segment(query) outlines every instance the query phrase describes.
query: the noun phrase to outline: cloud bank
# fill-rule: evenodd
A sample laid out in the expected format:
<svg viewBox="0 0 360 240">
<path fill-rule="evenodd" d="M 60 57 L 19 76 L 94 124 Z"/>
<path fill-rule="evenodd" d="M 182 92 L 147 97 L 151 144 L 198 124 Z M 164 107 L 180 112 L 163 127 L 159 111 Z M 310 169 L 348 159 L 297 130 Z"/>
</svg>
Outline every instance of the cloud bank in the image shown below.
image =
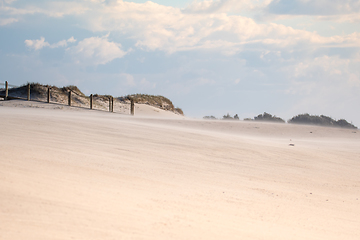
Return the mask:
<svg viewBox="0 0 360 240">
<path fill-rule="evenodd" d="M 80 26 L 91 31 L 100 33 L 109 32 L 116 32 L 123 35 L 128 39 L 135 40 L 134 47 L 148 51 L 160 50 L 171 54 L 175 52 L 196 50 L 219 51 L 225 54 L 236 54 L 246 48 L 251 48 L 255 46 L 259 49 L 271 48 L 280 50 L 286 48 L 299 49 L 307 47 L 329 46 L 327 47 L 359 46 L 360 35 L 356 33 L 346 35 L 326 37 L 314 32 L 298 29 L 270 22 L 261 24 L 248 17 L 237 15 L 229 15 L 225 13 L 231 9 L 253 9 L 257 8 L 272 14 L 300 14 L 315 15 L 322 17 L 334 14 L 344 14 L 343 17 L 348 17 L 348 14 L 358 13 L 360 6 L 360 1 L 353 1 L 349 0 L 343 5 L 339 0 L 328 3 L 322 0 L 314 1 L 290 1 L 275 0 L 268 2 L 263 2 L 255 6 L 253 1 L 247 0 L 240 1 L 226 0 L 193 2 L 187 9 L 182 10 L 177 8 L 164 6 L 151 2 L 140 4 L 118 0 L 119 1 L 95 1 L 61 2 L 54 1 L 50 3 L 45 3 L 38 7 L 31 6 L 20 9 L 12 8 L 7 10 L 13 15 L 43 13 L 53 17 L 60 17 L 67 14 L 75 16 L 81 20 Z M 37 50 L 50 45 L 40 40 L 36 42 L 27 42 L 27 46 L 34 46 Z M 14 18 L 9 22 L 19 21 Z M 205 15 L 204 12 L 212 12 Z M 326 3 L 326 8 L 322 7 Z"/>
<path fill-rule="evenodd" d="M 87 24 L 83 26 L 92 31 L 99 32 L 109 31 L 110 32 L 119 32 L 132 39 L 136 39 L 136 47 L 150 51 L 159 50 L 171 53 L 179 51 L 185 51 L 201 49 L 221 51 L 225 53 L 236 53 L 248 46 L 257 45 L 261 45 L 265 48 L 272 47 L 280 49 L 287 46 L 303 48 L 305 45 L 316 46 L 322 44 L 342 46 L 357 46 L 359 42 L 359 35 L 324 37 L 316 33 L 284 26 L 280 24 L 270 23 L 259 24 L 252 19 L 247 17 L 234 15 L 228 15 L 223 13 L 201 14 L 188 13 L 176 8 L 163 6 L 150 2 L 139 4 L 120 1 L 116 1 L 108 4 L 101 4 L 101 7 L 96 10 L 89 13 L 89 17 L 85 16 Z M 209 4 L 208 8 L 215 4 L 223 6 L 233 2 L 229 1 L 205 1 L 198 4 Z M 241 1 L 241 5 L 247 3 L 247 1 Z"/>
</svg>

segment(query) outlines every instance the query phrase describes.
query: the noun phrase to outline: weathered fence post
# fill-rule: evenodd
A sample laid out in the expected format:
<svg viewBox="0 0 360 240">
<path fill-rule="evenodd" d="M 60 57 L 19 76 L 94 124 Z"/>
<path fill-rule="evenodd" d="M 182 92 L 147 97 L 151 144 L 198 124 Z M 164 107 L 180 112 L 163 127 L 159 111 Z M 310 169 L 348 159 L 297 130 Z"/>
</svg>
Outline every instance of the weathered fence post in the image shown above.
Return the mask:
<svg viewBox="0 0 360 240">
<path fill-rule="evenodd" d="M 48 87 L 47 98 L 47 103 L 50 103 L 50 87 Z"/>
<path fill-rule="evenodd" d="M 27 88 L 27 101 L 30 101 L 30 83 L 28 83 Z"/>
<path fill-rule="evenodd" d="M 90 109 L 93 109 L 93 94 L 91 94 L 90 97 Z"/>
<path fill-rule="evenodd" d="M 71 90 L 69 90 L 68 101 L 68 105 L 71 106 Z"/>
<path fill-rule="evenodd" d="M 5 81 L 5 100 L 8 100 L 8 83 L 9 82 Z"/>
<path fill-rule="evenodd" d="M 131 99 L 131 115 L 134 115 L 135 111 L 134 101 L 135 100 Z"/>
<path fill-rule="evenodd" d="M 112 109 L 111 107 L 111 112 L 114 112 L 114 100 L 112 96 L 111 98 L 111 103 Z"/>
<path fill-rule="evenodd" d="M 109 97 L 109 112 L 111 112 L 111 97 Z"/>
</svg>

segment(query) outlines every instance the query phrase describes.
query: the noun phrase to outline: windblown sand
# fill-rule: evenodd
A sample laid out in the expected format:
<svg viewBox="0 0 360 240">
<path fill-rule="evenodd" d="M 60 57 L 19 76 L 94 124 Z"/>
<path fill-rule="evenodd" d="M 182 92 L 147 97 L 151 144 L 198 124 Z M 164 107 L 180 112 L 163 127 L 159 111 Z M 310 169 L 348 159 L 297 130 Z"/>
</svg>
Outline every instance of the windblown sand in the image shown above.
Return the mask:
<svg viewBox="0 0 360 240">
<path fill-rule="evenodd" d="M 360 131 L 352 130 L 283 124 L 191 120 L 183 117 L 158 114 L 147 106 L 136 106 L 140 117 L 132 117 L 127 115 L 89 110 L 49 109 L 5 106 L 0 106 L 0 239 L 186 239 L 360 239 Z"/>
</svg>

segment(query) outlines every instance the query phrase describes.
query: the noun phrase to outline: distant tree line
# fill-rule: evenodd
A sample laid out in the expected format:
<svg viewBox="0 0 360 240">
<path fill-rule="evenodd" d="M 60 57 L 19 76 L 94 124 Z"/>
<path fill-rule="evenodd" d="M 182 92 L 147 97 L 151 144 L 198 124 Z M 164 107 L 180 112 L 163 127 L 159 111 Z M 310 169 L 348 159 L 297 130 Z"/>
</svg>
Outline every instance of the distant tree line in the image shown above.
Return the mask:
<svg viewBox="0 0 360 240">
<path fill-rule="evenodd" d="M 354 124 L 348 122 L 344 119 L 337 120 L 337 121 L 327 116 L 321 115 L 320 116 L 314 115 L 305 114 L 301 114 L 294 117 L 287 122 L 289 123 L 308 124 L 325 126 L 329 126 L 346 128 L 357 129 L 357 127 L 353 125 Z"/>
<path fill-rule="evenodd" d="M 322 115 L 318 116 L 319 115 L 311 115 L 307 114 L 300 114 L 294 117 L 287 121 L 288 123 L 295 124 L 306 124 L 324 126 L 340 127 L 343 128 L 358 129 L 353 124 L 346 121 L 345 119 L 335 120 L 327 116 Z M 271 114 L 264 112 L 264 113 L 254 117 L 255 118 L 245 118 L 244 121 L 263 121 L 272 122 L 285 123 L 286 121 L 281 118 Z M 238 114 L 233 115 L 232 117 L 229 113 L 223 116 L 222 120 L 239 120 Z M 205 116 L 204 119 L 212 120 L 216 120 L 217 118 L 213 116 Z"/>
</svg>

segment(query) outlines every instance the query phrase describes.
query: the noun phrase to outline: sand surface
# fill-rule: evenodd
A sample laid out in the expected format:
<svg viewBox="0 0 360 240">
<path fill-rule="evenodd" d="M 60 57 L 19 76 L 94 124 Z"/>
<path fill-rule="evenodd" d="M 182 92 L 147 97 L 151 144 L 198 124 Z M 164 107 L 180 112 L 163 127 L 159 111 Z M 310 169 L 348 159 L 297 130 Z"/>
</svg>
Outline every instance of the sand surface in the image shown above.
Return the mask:
<svg viewBox="0 0 360 240">
<path fill-rule="evenodd" d="M 128 115 L 72 108 L 52 109 L 48 107 L 19 107 L 2 102 L 0 109 L 0 239 L 202 239 L 360 239 L 360 131 L 354 130 L 283 124 L 194 120 L 158 112 L 142 106 L 137 106 L 143 113 L 135 117 Z"/>
</svg>

